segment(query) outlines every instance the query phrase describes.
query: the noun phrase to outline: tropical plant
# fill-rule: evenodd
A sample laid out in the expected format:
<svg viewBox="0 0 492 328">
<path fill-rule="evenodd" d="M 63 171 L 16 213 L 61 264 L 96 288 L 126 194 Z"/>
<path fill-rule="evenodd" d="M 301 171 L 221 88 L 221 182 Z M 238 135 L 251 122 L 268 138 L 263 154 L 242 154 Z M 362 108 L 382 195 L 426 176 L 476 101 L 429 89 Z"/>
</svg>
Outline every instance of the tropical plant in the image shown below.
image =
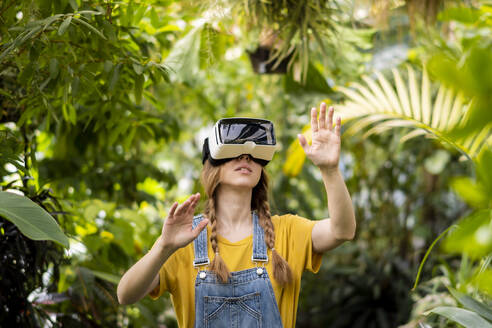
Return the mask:
<svg viewBox="0 0 492 328">
<path fill-rule="evenodd" d="M 56 290 L 56 278 L 59 274 L 59 265 L 63 260 L 63 247 L 69 248 L 69 241 L 60 228 L 57 221 L 64 212 L 59 201 L 48 188 L 38 188 L 33 181 L 30 156 L 26 153 L 31 150 L 29 142 L 25 147 L 20 147 L 22 143 L 17 136 L 0 129 L 0 163 L 5 171 L 10 168 L 18 169 L 17 178 L 0 185 L 0 189 L 11 191 L 0 191 L 0 251 L 2 258 L 2 265 L 0 269 L 0 323 L 5 324 L 15 324 L 35 327 L 39 321 L 49 320 L 47 313 L 33 303 L 31 299 L 33 292 L 43 290 Z M 22 159 L 17 155 L 21 148 L 26 152 Z M 46 281 L 47 272 L 53 278 Z M 24 133 L 23 140 L 29 140 L 28 136 Z M 5 177 L 14 172 L 8 172 Z"/>
<path fill-rule="evenodd" d="M 337 7 L 337 1 L 327 0 L 321 1 L 303 0 L 301 1 L 275 1 L 271 2 L 257 1 L 222 1 L 218 5 L 226 7 L 235 15 L 239 14 L 245 18 L 247 29 L 258 29 L 260 33 L 259 37 L 264 40 L 258 40 L 258 44 L 265 43 L 272 51 L 269 58 L 269 63 L 274 61 L 273 70 L 289 55 L 289 67 L 296 61 L 300 64 L 303 75 L 303 81 L 305 81 L 309 62 L 310 48 L 310 43 L 314 38 L 325 55 L 329 55 L 326 42 L 327 38 L 333 38 L 336 31 L 337 17 L 340 13 Z M 217 1 L 213 1 L 214 6 L 217 6 Z"/>
<path fill-rule="evenodd" d="M 353 8 L 352 2 L 344 0 L 332 0 L 314 1 L 310 0 L 294 1 L 246 1 L 225 0 L 221 1 L 209 1 L 201 5 L 202 11 L 206 12 L 208 16 L 214 15 L 218 16 L 219 20 L 231 26 L 230 30 L 241 30 L 237 35 L 240 43 L 244 45 L 249 53 L 253 65 L 258 73 L 293 72 L 294 79 L 302 84 L 309 82 L 308 75 L 309 66 L 314 62 L 314 58 L 318 58 L 323 62 L 323 66 L 330 71 L 330 76 L 345 66 L 338 61 L 353 62 L 360 50 L 366 51 L 373 45 L 363 40 L 373 35 L 375 31 L 361 27 L 354 28 L 352 17 L 348 14 Z M 353 65 L 350 70 L 354 69 Z"/>
<path fill-rule="evenodd" d="M 469 158 L 476 156 L 483 147 L 488 147 L 492 145 L 492 124 L 486 125 L 476 134 L 454 139 L 450 134 L 456 127 L 465 125 L 468 118 L 470 105 L 462 93 L 454 91 L 441 85 L 435 96 L 426 69 L 424 68 L 421 81 L 417 80 L 415 70 L 408 65 L 408 85 L 405 84 L 398 70 L 392 69 L 396 91 L 382 73 L 376 72 L 377 80 L 367 76 L 362 77 L 367 86 L 354 82 L 350 88 L 340 86 L 336 88 L 348 98 L 344 103 L 336 106 L 337 114 L 341 116 L 344 122 L 351 122 L 350 126 L 344 131 L 344 135 L 353 135 L 366 129 L 363 138 L 375 133 L 380 133 L 397 128 L 411 128 L 411 130 L 401 138 L 401 142 L 423 135 L 451 145 Z M 291 158 L 285 163 L 284 172 L 290 175 L 296 175 L 303 160 L 302 148 L 296 143 L 290 145 Z M 305 135 L 310 141 L 310 130 L 305 127 Z"/>
</svg>

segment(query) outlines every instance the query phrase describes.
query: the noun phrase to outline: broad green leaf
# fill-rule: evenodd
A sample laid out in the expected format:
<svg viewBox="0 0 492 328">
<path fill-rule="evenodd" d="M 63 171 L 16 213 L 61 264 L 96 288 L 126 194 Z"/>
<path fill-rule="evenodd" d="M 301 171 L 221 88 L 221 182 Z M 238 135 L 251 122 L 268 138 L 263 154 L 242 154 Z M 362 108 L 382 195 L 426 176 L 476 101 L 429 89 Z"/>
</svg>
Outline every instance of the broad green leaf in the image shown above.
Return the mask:
<svg viewBox="0 0 492 328">
<path fill-rule="evenodd" d="M 488 321 L 480 316 L 476 313 L 471 311 L 455 307 L 443 307 L 438 307 L 429 311 L 430 313 L 434 313 L 445 317 L 449 319 L 462 325 L 467 328 L 492 328 L 492 324 Z"/>
<path fill-rule="evenodd" d="M 464 306 L 468 309 L 477 313 L 486 319 L 492 322 L 492 309 L 491 309 L 483 303 L 480 302 L 467 295 L 456 290 L 452 288 L 448 287 L 452 295 Z"/>
<path fill-rule="evenodd" d="M 477 208 L 483 208 L 487 207 L 490 200 L 490 196 L 482 186 L 483 185 L 478 184 L 470 178 L 466 177 L 454 177 L 450 184 L 453 190 L 467 203 L 471 206 Z"/>
<path fill-rule="evenodd" d="M 8 192 L 0 191 L 0 214 L 17 226 L 21 232 L 27 237 L 34 240 L 51 240 L 67 248 L 69 247 L 68 239 L 64 234 L 57 223 L 54 218 L 50 216 L 47 212 L 38 205 L 30 200 L 29 198 Z"/>
<path fill-rule="evenodd" d="M 314 65 L 310 63 L 307 69 L 307 77 L 304 83 L 302 84 L 298 82 L 294 79 L 292 71 L 287 74 L 284 81 L 284 90 L 288 93 L 300 94 L 301 93 L 312 92 L 324 94 L 329 94 L 333 92 L 331 88 L 328 84 L 325 78 Z"/>
<path fill-rule="evenodd" d="M 489 198 L 489 201 L 492 201 L 492 176 L 491 172 L 492 164 L 492 144 L 491 147 L 484 147 L 480 153 L 475 161 L 476 162 L 477 178 L 484 187 L 485 191 Z M 492 207 L 492 204 L 489 203 L 489 207 Z"/>
<path fill-rule="evenodd" d="M 181 39 L 177 41 L 166 58 L 164 62 L 165 65 L 174 72 L 173 76 L 175 80 L 183 82 L 193 83 L 196 79 L 199 69 L 200 62 L 199 57 L 201 34 L 201 30 L 204 24 L 199 24 L 190 31 Z"/>
<path fill-rule="evenodd" d="M 479 275 L 477 276 L 474 283 L 481 292 L 485 293 L 490 297 L 492 297 L 492 284 L 490 283 L 492 280 L 492 269 L 489 269 L 484 271 Z"/>
<path fill-rule="evenodd" d="M 134 228 L 127 221 L 120 219 L 115 219 L 113 223 L 110 225 L 109 230 L 114 236 L 114 241 L 129 255 L 135 254 L 134 243 Z"/>
<path fill-rule="evenodd" d="M 454 7 L 448 8 L 444 10 L 438 14 L 438 19 L 442 21 L 456 21 L 460 22 L 464 24 L 476 24 L 479 19 L 481 15 L 480 10 L 472 8 L 461 6 L 463 7 Z"/>
<path fill-rule="evenodd" d="M 450 234 L 446 238 L 443 243 L 443 248 L 446 252 L 456 254 L 466 254 L 473 259 L 480 259 L 492 252 L 492 226 L 491 222 L 492 218 L 492 210 L 488 209 L 483 210 L 479 210 L 462 219 L 458 223 L 458 227 Z"/>
</svg>

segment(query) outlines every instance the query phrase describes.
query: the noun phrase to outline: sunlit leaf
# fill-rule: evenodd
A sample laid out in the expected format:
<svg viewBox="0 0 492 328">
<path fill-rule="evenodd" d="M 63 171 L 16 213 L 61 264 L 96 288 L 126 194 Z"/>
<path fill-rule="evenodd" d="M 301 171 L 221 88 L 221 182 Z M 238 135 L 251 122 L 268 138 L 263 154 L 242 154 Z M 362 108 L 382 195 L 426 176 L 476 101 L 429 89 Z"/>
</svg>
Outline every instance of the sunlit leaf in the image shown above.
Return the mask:
<svg viewBox="0 0 492 328">
<path fill-rule="evenodd" d="M 491 222 L 492 218 L 492 210 L 488 209 L 477 211 L 462 219 L 458 223 L 458 227 L 450 234 L 446 238 L 443 243 L 443 249 L 447 252 L 455 254 L 460 254 L 465 253 L 473 259 L 479 259 L 491 253 L 492 251 L 492 226 Z"/>
<path fill-rule="evenodd" d="M 470 178 L 466 177 L 457 177 L 452 180 L 450 184 L 454 191 L 466 202 L 471 206 L 477 208 L 486 208 L 490 201 L 490 195 L 481 184 L 478 184 Z"/>
<path fill-rule="evenodd" d="M 0 191 L 0 214 L 17 226 L 22 233 L 27 237 L 34 240 L 51 240 L 67 248 L 69 245 L 68 239 L 64 234 L 57 223 L 54 218 L 49 215 L 45 210 L 28 198 L 8 192 Z"/>
</svg>

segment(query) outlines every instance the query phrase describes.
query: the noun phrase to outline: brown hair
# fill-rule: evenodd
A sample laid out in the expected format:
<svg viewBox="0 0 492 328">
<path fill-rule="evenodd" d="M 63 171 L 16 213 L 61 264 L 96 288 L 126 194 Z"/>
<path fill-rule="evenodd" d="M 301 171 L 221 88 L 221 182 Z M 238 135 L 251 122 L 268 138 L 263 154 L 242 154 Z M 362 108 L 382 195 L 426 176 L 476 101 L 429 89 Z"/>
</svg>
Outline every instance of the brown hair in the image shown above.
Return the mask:
<svg viewBox="0 0 492 328">
<path fill-rule="evenodd" d="M 282 285 L 286 285 L 292 281 L 292 272 L 287 262 L 274 248 L 275 242 L 275 233 L 273 224 L 271 218 L 270 207 L 268 201 L 268 179 L 266 171 L 262 168 L 260 180 L 257 185 L 253 188 L 252 194 L 251 205 L 252 210 L 256 210 L 259 217 L 259 223 L 263 228 L 265 235 L 265 241 L 267 246 L 272 252 L 273 275 L 276 281 Z M 204 214 L 209 220 L 212 230 L 210 238 L 212 248 L 215 254 L 213 261 L 211 262 L 210 269 L 216 273 L 221 282 L 227 282 L 230 273 L 224 261 L 220 256 L 217 240 L 216 195 L 216 189 L 219 185 L 220 171 L 221 166 L 212 166 L 208 160 L 206 160 L 201 173 L 201 181 L 207 197 Z"/>
</svg>

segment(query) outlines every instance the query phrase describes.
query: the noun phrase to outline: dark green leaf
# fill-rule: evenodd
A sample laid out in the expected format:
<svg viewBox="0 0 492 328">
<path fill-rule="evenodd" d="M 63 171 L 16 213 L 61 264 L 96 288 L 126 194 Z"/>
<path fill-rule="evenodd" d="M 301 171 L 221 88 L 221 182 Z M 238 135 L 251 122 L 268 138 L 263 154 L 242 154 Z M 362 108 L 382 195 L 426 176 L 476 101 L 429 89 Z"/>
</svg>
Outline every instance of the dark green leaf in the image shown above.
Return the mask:
<svg viewBox="0 0 492 328">
<path fill-rule="evenodd" d="M 59 73 L 59 64 L 57 59 L 55 58 L 51 58 L 49 64 L 49 65 L 50 78 L 55 80 Z"/>
<path fill-rule="evenodd" d="M 105 40 L 106 40 L 106 38 L 103 34 L 103 33 L 98 30 L 93 26 L 90 24 L 86 22 L 82 19 L 76 18 L 74 16 L 73 20 L 83 25 L 93 32 L 97 34 L 99 36 Z"/>
<path fill-rule="evenodd" d="M 103 26 L 105 34 L 107 35 L 109 40 L 112 42 L 116 42 L 117 40 L 115 29 L 113 25 L 108 21 L 107 20 L 103 20 Z"/>
<path fill-rule="evenodd" d="M 135 81 L 134 90 L 136 103 L 139 105 L 141 103 L 143 90 L 143 86 L 145 81 L 144 76 L 145 75 L 136 75 L 135 77 Z"/>
<path fill-rule="evenodd" d="M 68 16 L 62 23 L 59 28 L 58 31 L 58 35 L 63 35 L 69 26 L 71 22 L 72 18 L 72 16 Z"/>
<path fill-rule="evenodd" d="M 316 68 L 315 66 L 310 63 L 308 66 L 306 81 L 304 85 L 294 80 L 292 69 L 285 77 L 284 89 L 287 93 L 298 94 L 302 93 L 311 92 L 325 94 L 330 94 L 334 92 L 328 84 L 326 80 Z"/>
<path fill-rule="evenodd" d="M 112 75 L 110 81 L 108 89 L 111 92 L 113 92 L 115 88 L 118 81 L 119 75 L 119 71 L 121 64 L 119 64 L 114 67 Z"/>
</svg>

